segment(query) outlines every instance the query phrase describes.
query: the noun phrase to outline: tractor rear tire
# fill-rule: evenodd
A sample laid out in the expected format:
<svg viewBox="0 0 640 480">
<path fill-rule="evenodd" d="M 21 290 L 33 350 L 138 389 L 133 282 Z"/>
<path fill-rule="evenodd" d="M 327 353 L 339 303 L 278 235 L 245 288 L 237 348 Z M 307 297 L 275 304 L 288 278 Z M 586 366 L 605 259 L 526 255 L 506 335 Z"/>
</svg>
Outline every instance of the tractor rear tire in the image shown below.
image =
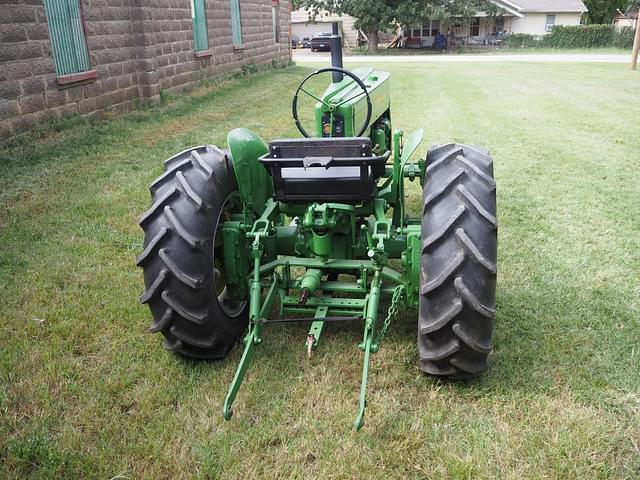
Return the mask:
<svg viewBox="0 0 640 480">
<path fill-rule="evenodd" d="M 425 183 L 423 190 L 423 216 L 421 228 L 422 245 L 419 314 L 418 349 L 422 371 L 431 375 L 456 379 L 464 379 L 476 376 L 488 368 L 488 357 L 492 347 L 492 335 L 495 304 L 497 244 L 496 189 L 491 158 L 486 151 L 466 145 L 452 144 L 433 148 L 427 155 Z"/>
<path fill-rule="evenodd" d="M 136 262 L 143 268 L 145 289 L 140 301 L 149 305 L 153 319 L 150 332 L 161 332 L 165 338 L 164 345 L 167 349 L 189 357 L 204 359 L 220 359 L 225 357 L 246 328 L 248 321 L 247 302 L 232 301 L 223 283 L 224 276 L 220 266 L 220 248 L 214 243 L 223 211 L 227 214 L 237 187 L 230 160 L 225 152 L 213 146 L 203 146 L 184 151 L 165 162 L 165 171 L 150 187 L 153 206 L 140 218 L 140 225 L 144 231 L 144 247 Z M 218 267 L 213 268 L 217 257 Z"/>
</svg>

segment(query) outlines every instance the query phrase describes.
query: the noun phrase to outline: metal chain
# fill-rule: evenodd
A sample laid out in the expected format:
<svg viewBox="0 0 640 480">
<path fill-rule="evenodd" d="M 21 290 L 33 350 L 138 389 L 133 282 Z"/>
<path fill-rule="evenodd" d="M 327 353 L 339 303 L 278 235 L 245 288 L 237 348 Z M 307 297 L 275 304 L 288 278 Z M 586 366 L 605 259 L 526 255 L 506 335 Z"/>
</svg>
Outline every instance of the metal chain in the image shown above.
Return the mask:
<svg viewBox="0 0 640 480">
<path fill-rule="evenodd" d="M 405 286 L 401 284 L 395 287 L 392 294 L 391 305 L 390 305 L 382 327 L 378 336 L 376 343 L 379 345 L 384 338 L 391 323 L 397 316 L 399 311 L 398 306 L 402 297 L 405 292 Z"/>
</svg>

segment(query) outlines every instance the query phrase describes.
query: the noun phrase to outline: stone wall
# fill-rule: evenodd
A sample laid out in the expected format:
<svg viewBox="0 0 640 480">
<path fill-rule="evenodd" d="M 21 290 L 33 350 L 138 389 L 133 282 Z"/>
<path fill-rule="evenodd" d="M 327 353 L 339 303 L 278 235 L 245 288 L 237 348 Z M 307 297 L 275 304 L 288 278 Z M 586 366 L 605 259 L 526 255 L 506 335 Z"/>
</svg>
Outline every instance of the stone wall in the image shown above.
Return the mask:
<svg viewBox="0 0 640 480">
<path fill-rule="evenodd" d="M 0 7 L 0 141 L 43 120 L 60 118 L 76 113 L 94 115 L 107 109 L 128 110 L 134 102 L 158 100 L 161 91 L 177 92 L 203 78 L 239 70 L 245 64 L 268 65 L 274 61 L 282 63 L 290 58 L 289 24 L 290 20 L 288 0 L 280 0 L 280 43 L 273 42 L 272 0 L 240 0 L 243 42 L 242 49 L 233 48 L 231 34 L 231 12 L 229 0 L 205 0 L 210 50 L 195 55 L 190 5 L 192 0 L 81 0 L 87 45 L 92 69 L 96 71 L 96 78 L 64 85 L 56 77 L 43 0 L 9 0 Z"/>
</svg>

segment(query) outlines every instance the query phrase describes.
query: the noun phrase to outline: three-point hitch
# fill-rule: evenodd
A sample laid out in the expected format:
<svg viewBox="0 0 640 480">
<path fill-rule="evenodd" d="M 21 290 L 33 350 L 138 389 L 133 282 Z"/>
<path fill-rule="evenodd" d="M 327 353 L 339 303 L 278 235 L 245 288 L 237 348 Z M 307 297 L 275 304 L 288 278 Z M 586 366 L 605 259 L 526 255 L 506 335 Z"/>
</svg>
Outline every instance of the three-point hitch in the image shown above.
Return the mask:
<svg viewBox="0 0 640 480">
<path fill-rule="evenodd" d="M 165 173 L 151 185 L 152 205 L 139 221 L 145 233 L 144 248 L 137 261 L 143 268 L 146 289 L 140 300 L 149 304 L 153 317 L 152 331 L 164 334 L 166 348 L 193 358 L 223 359 L 241 336 L 245 347 L 224 403 L 224 418 L 231 419 L 233 404 L 252 359 L 258 352 L 264 328 L 274 323 L 310 323 L 304 346 L 309 356 L 318 346 L 326 322 L 356 322 L 362 324 L 363 367 L 355 429 L 363 427 L 370 356 L 378 351 L 386 332 L 402 307 L 417 308 L 418 348 L 421 369 L 428 374 L 453 378 L 473 376 L 485 370 L 490 349 L 495 302 L 497 229 L 492 160 L 484 150 L 456 143 L 432 148 L 424 159 L 411 160 L 424 135 L 421 129 L 407 135 L 391 127 L 390 74 L 373 68 L 343 69 L 339 36 L 334 36 L 332 54 L 334 66 L 313 71 L 301 83 L 293 96 L 292 115 L 303 138 L 273 140 L 267 144 L 247 129 L 232 130 L 227 137 L 228 151 L 212 146 L 194 147 L 165 161 Z M 407 207 L 405 181 L 420 181 L 423 202 L 412 217 Z M 314 100 L 312 128 L 299 118 L 299 100 L 305 96 Z M 328 74 L 331 80 L 324 92 L 313 92 L 311 79 Z M 381 301 L 388 309 L 381 315 Z"/>
</svg>

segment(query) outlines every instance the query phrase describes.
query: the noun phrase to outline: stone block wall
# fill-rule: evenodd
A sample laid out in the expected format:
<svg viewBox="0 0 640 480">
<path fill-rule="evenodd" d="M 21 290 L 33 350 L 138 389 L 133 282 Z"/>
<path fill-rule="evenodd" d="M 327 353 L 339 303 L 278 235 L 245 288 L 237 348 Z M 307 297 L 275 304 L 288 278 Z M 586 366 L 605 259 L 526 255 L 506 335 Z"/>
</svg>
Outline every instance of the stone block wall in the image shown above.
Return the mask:
<svg viewBox="0 0 640 480">
<path fill-rule="evenodd" d="M 6 0 L 0 8 L 0 141 L 41 121 L 60 118 L 76 113 L 94 115 L 108 109 L 127 110 L 137 101 L 153 101 L 158 99 L 161 91 L 177 92 L 203 78 L 239 70 L 246 64 L 264 65 L 286 62 L 290 57 L 289 25 L 290 21 L 289 0 L 280 0 L 280 42 L 273 42 L 272 0 L 240 0 L 243 43 L 242 48 L 234 48 L 231 35 L 231 10 L 229 0 L 205 0 L 209 50 L 195 55 L 191 14 L 191 0 L 80 0 L 91 67 L 95 72 L 95 77 L 61 85 L 55 71 L 44 0 Z"/>
</svg>

